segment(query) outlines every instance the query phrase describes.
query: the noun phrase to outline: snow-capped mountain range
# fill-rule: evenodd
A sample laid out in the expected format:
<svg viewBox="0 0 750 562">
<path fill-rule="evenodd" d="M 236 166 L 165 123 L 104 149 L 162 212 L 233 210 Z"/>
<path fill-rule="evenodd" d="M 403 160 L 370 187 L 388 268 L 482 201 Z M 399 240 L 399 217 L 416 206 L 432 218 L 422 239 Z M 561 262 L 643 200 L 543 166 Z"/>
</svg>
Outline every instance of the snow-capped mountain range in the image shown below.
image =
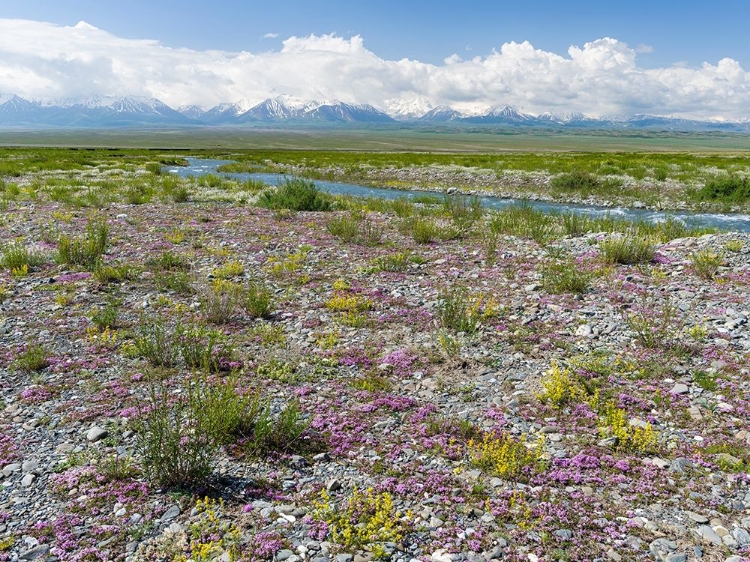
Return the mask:
<svg viewBox="0 0 750 562">
<path fill-rule="evenodd" d="M 639 128 L 682 131 L 719 130 L 734 132 L 750 132 L 750 121 L 704 121 L 664 116 L 642 114 L 623 117 L 595 118 L 578 113 L 566 114 L 542 113 L 535 116 L 508 105 L 469 108 L 462 111 L 446 106 L 433 106 L 427 99 L 386 100 L 384 112 L 370 105 L 352 104 L 339 101 L 311 101 L 284 95 L 259 101 L 242 100 L 232 103 L 223 103 L 207 110 L 192 104 L 174 109 L 157 99 L 133 96 L 105 96 L 52 100 L 28 100 L 14 94 L 0 94 L 0 127 L 12 128 L 59 127 L 80 128 L 187 126 L 247 126 L 288 123 L 298 125 L 325 123 L 344 125 L 359 124 L 415 123 L 425 125 L 506 126 L 584 128 Z"/>
</svg>

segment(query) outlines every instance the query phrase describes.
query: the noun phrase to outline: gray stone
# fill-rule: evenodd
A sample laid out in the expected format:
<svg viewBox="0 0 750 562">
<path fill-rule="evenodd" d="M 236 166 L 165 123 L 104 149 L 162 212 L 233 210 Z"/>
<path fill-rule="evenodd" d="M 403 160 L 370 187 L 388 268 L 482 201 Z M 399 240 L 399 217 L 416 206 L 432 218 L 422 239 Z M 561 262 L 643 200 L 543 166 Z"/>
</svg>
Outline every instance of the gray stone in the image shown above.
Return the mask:
<svg viewBox="0 0 750 562">
<path fill-rule="evenodd" d="M 568 540 L 572 539 L 573 535 L 572 531 L 568 529 L 559 529 L 555 531 L 554 530 L 554 534 L 564 540 Z"/>
<path fill-rule="evenodd" d="M 744 529 L 739 527 L 737 527 L 732 530 L 732 535 L 739 545 L 743 546 L 750 545 L 750 533 Z"/>
<path fill-rule="evenodd" d="M 181 511 L 180 507 L 176 504 L 169 507 L 165 513 L 161 516 L 160 521 L 162 523 L 166 523 L 171 521 L 180 515 Z"/>
<path fill-rule="evenodd" d="M 674 386 L 670 391 L 671 394 L 682 395 L 680 394 L 685 394 L 689 392 L 689 387 L 686 385 L 682 383 L 678 383 L 674 385 Z"/>
<path fill-rule="evenodd" d="M 352 562 L 353 560 L 353 555 L 351 554 L 346 553 L 342 553 L 335 556 L 336 562 Z"/>
<path fill-rule="evenodd" d="M 36 475 L 32 474 L 33 473 L 29 473 L 25 475 L 21 481 L 21 484 L 25 487 L 30 487 L 36 478 Z"/>
<path fill-rule="evenodd" d="M 5 477 L 9 476 L 14 472 L 21 470 L 21 464 L 19 463 L 12 463 L 5 466 L 2 471 Z"/>
<path fill-rule="evenodd" d="M 738 555 L 733 555 L 727 558 L 726 558 L 724 562 L 742 562 L 742 557 Z"/>
<path fill-rule="evenodd" d="M 692 512 L 688 511 L 687 514 L 688 518 L 697 523 L 702 524 L 708 523 L 708 518 L 702 515 Z"/>
<path fill-rule="evenodd" d="M 429 526 L 431 529 L 435 529 L 440 527 L 444 525 L 444 521 L 441 519 L 437 517 L 434 516 L 430 518 Z"/>
<path fill-rule="evenodd" d="M 22 465 L 22 471 L 25 472 L 35 472 L 39 465 L 37 461 L 29 460 L 30 461 L 25 461 Z"/>
<path fill-rule="evenodd" d="M 294 555 L 295 554 L 291 551 L 287 549 L 284 549 L 277 552 L 275 558 L 278 561 L 283 561 Z"/>
<path fill-rule="evenodd" d="M 700 525 L 694 532 L 698 537 L 702 539 L 706 542 L 720 547 L 723 543 L 721 538 L 714 530 L 711 526 L 707 525 Z"/>
<path fill-rule="evenodd" d="M 86 437 L 89 442 L 96 442 L 107 437 L 108 433 L 106 429 L 96 426 L 94 426 L 87 432 Z"/>
<path fill-rule="evenodd" d="M 329 492 L 333 492 L 341 489 L 342 487 L 341 483 L 338 479 L 334 478 L 329 480 L 326 484 L 326 490 Z"/>
<path fill-rule="evenodd" d="M 615 562 L 619 562 L 622 560 L 622 556 L 612 549 L 610 548 L 607 552 L 607 557 Z"/>
<path fill-rule="evenodd" d="M 43 557 L 47 555 L 50 549 L 50 545 L 39 545 L 35 547 L 20 554 L 20 558 L 26 560 L 35 560 Z"/>
<path fill-rule="evenodd" d="M 686 554 L 677 553 L 674 553 L 670 554 L 665 558 L 665 562 L 686 562 L 688 557 Z"/>
</svg>

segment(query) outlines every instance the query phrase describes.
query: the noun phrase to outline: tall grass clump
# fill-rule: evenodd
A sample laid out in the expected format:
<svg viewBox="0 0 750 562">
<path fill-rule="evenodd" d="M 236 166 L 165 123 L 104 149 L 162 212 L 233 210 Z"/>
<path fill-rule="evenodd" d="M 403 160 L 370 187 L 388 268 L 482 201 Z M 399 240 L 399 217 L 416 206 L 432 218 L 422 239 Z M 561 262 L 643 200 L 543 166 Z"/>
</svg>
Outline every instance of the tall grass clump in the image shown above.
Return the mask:
<svg viewBox="0 0 750 562">
<path fill-rule="evenodd" d="M 105 217 L 101 216 L 89 219 L 83 237 L 74 238 L 64 235 L 59 238 L 57 246 L 59 263 L 80 266 L 90 268 L 95 268 L 106 251 L 108 245 L 109 227 Z"/>
<path fill-rule="evenodd" d="M 750 199 L 750 178 L 733 174 L 712 178 L 705 182 L 704 186 L 694 194 L 699 201 L 705 201 L 731 203 L 742 203 Z"/>
<path fill-rule="evenodd" d="M 511 235 L 523 238 L 530 238 L 539 244 L 544 245 L 558 236 L 557 226 L 552 216 L 536 210 L 529 204 L 524 203 L 517 205 L 513 205 L 494 214 L 490 220 L 489 227 L 493 232 Z"/>
<path fill-rule="evenodd" d="M 474 306 L 470 297 L 468 289 L 462 286 L 453 286 L 448 290 L 440 293 L 438 299 L 438 316 L 443 327 L 473 335 L 477 330 L 481 316 L 478 307 Z"/>
<path fill-rule="evenodd" d="M 266 287 L 260 284 L 252 283 L 241 293 L 241 306 L 250 318 L 267 318 L 271 315 L 272 305 L 272 298 L 271 291 Z"/>
<path fill-rule="evenodd" d="M 579 170 L 573 170 L 573 171 L 559 175 L 554 178 L 550 181 L 550 186 L 554 189 L 567 192 L 574 191 L 580 192 L 587 194 L 599 190 L 602 186 L 601 180 L 595 176 L 587 172 Z"/>
<path fill-rule="evenodd" d="M 27 271 L 43 264 L 45 259 L 43 254 L 18 242 L 14 242 L 3 247 L 0 259 L 0 266 L 11 271 Z"/>
<path fill-rule="evenodd" d="M 162 318 L 156 318 L 148 319 L 142 317 L 133 336 L 133 346 L 136 355 L 145 358 L 151 365 L 156 366 L 172 367 L 176 365 L 179 357 L 179 350 L 176 344 L 176 339 L 173 332 Z"/>
<path fill-rule="evenodd" d="M 724 256 L 719 253 L 713 252 L 709 250 L 704 250 L 693 253 L 690 257 L 691 265 L 698 276 L 706 280 L 710 280 L 715 277 L 724 260 Z"/>
<path fill-rule="evenodd" d="M 233 375 L 222 382 L 209 381 L 204 377 L 197 377 L 187 386 L 185 398 L 177 398 L 164 387 L 152 385 L 147 407 L 135 421 L 137 440 L 136 447 L 140 455 L 143 470 L 147 478 L 164 488 L 191 488 L 203 484 L 213 471 L 219 449 L 237 436 L 252 428 L 261 409 L 258 395 L 237 393 L 237 377 Z"/>
<path fill-rule="evenodd" d="M 590 272 L 581 269 L 580 264 L 571 259 L 558 262 L 550 262 L 542 266 L 542 286 L 547 292 L 555 294 L 568 293 L 581 294 L 586 292 L 591 284 L 592 276 Z"/>
<path fill-rule="evenodd" d="M 287 178 L 274 189 L 267 189 L 261 192 L 258 198 L 257 204 L 268 209 L 286 209 L 294 211 L 329 211 L 332 205 L 330 195 L 323 192 L 311 181 L 300 178 Z"/>
<path fill-rule="evenodd" d="M 649 239 L 630 234 L 612 236 L 599 244 L 599 248 L 604 259 L 609 263 L 616 263 L 626 265 L 630 265 L 650 262 L 653 258 L 655 253 L 655 246 Z"/>
<path fill-rule="evenodd" d="M 452 194 L 445 194 L 442 204 L 446 212 L 451 218 L 454 225 L 461 230 L 468 230 L 483 216 L 484 210 L 477 196 L 468 196 L 460 193 Z"/>
</svg>

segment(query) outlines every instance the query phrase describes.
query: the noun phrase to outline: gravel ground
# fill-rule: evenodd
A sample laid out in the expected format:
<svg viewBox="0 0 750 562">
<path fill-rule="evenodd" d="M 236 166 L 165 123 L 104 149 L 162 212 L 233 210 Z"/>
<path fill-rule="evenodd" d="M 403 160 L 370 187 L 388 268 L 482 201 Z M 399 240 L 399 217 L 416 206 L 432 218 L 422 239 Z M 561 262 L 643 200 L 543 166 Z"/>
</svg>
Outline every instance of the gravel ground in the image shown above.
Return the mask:
<svg viewBox="0 0 750 562">
<path fill-rule="evenodd" d="M 399 560 L 582 560 L 750 561 L 750 446 L 748 358 L 750 354 L 750 236 L 733 232 L 679 239 L 658 246 L 653 262 L 641 266 L 605 265 L 598 251 L 604 233 L 591 233 L 542 247 L 530 240 L 501 236 L 489 259 L 478 236 L 421 245 L 399 231 L 394 216 L 371 213 L 367 220 L 383 231 L 381 244 L 369 247 L 340 241 L 325 228 L 333 213 L 276 213 L 248 206 L 189 204 L 112 205 L 103 210 L 111 231 L 105 262 L 138 266 L 132 279 L 103 284 L 83 268 L 57 265 L 51 259 L 23 276 L 2 270 L 0 313 L 0 558 L 11 560 L 329 560 L 361 562 L 378 557 Z M 203 322 L 199 294 L 217 275 L 216 268 L 231 262 L 243 265 L 234 282 L 262 282 L 273 291 L 273 316 L 266 322 L 240 314 L 213 328 L 224 332 L 242 388 L 263 392 L 275 416 L 295 396 L 309 425 L 298 448 L 258 457 L 231 443 L 216 457 L 212 475 L 201 487 L 189 491 L 163 490 L 142 475 L 136 430 L 155 372 L 177 398 L 192 377 L 185 365 L 157 369 L 133 352 L 132 337 L 147 318 L 162 317 L 167 324 Z M 34 202 L 8 206 L 0 223 L 0 240 L 19 239 L 52 256 L 51 231 L 83 233 L 89 212 Z M 546 263 L 565 254 L 593 277 L 583 294 L 551 294 L 542 272 Z M 464 287 L 479 323 L 474 334 L 441 325 L 441 294 L 454 286 Z M 160 272 L 153 260 L 167 251 L 184 257 L 193 294 L 158 284 Z M 120 301 L 117 325 L 104 333 L 91 320 L 113 297 Z M 722 256 L 714 278 L 699 277 L 693 258 L 700 251 Z M 529 456 L 518 470 L 507 471 L 508 457 L 497 451 L 503 443 L 523 446 Z M 403 272 L 379 271 L 377 258 L 409 252 Z M 24 352 L 35 345 L 43 347 L 46 365 L 24 368 Z M 351 314 L 332 306 L 333 299 L 365 303 Z M 123 461 L 119 471 L 112 468 L 112 454 Z M 619 437 L 613 416 L 623 415 Z M 347 541 L 344 527 L 361 539 Z M 332 514 L 346 513 L 346 526 Z"/>
</svg>

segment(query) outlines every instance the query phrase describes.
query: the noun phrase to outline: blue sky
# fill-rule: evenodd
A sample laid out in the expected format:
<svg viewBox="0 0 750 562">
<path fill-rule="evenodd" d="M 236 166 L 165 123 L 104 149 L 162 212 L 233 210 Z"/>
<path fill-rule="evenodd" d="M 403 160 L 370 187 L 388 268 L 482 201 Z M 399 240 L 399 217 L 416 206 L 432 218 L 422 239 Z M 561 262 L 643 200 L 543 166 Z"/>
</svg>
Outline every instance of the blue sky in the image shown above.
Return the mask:
<svg viewBox="0 0 750 562">
<path fill-rule="evenodd" d="M 200 2 L 145 0 L 26 0 L 0 4 L 0 104 L 10 93 L 41 100 L 100 95 L 133 95 L 158 98 L 173 107 L 195 104 L 205 109 L 224 102 L 239 102 L 242 107 L 279 95 L 288 104 L 301 104 L 306 100 L 366 103 L 394 115 L 419 115 L 442 104 L 469 114 L 507 104 L 534 115 L 548 111 L 557 115 L 624 116 L 639 113 L 706 119 L 750 119 L 750 44 L 746 27 L 750 20 L 750 0 L 687 1 L 637 0 L 427 2 L 420 0 L 365 0 L 344 2 L 287 0 L 259 2 L 223 0 Z"/>
<path fill-rule="evenodd" d="M 0 10 L 0 17 L 32 19 L 71 26 L 82 20 L 121 37 L 157 39 L 167 46 L 236 51 L 242 50 L 255 51 L 277 47 L 284 37 L 334 33 L 346 37 L 356 34 L 363 36 L 366 47 L 381 57 L 393 60 L 409 58 L 437 64 L 454 52 L 467 59 L 474 54 L 484 54 L 508 41 L 529 41 L 537 48 L 563 54 L 570 45 L 579 45 L 603 37 L 613 37 L 634 47 L 645 45 L 654 48 L 652 53 L 640 53 L 640 64 L 645 67 L 664 66 L 682 62 L 695 66 L 729 57 L 750 68 L 750 43 L 746 40 L 750 18 L 750 3 L 746 0 L 701 1 L 627 0 L 568 1 L 540 0 L 444 2 L 439 0 L 361 1 L 290 0 L 261 2 L 236 0 L 214 0 L 210 2 L 125 0 L 25 0 L 21 2 L 4 2 Z M 277 40 L 260 38 L 267 33 L 279 34 Z"/>
</svg>

